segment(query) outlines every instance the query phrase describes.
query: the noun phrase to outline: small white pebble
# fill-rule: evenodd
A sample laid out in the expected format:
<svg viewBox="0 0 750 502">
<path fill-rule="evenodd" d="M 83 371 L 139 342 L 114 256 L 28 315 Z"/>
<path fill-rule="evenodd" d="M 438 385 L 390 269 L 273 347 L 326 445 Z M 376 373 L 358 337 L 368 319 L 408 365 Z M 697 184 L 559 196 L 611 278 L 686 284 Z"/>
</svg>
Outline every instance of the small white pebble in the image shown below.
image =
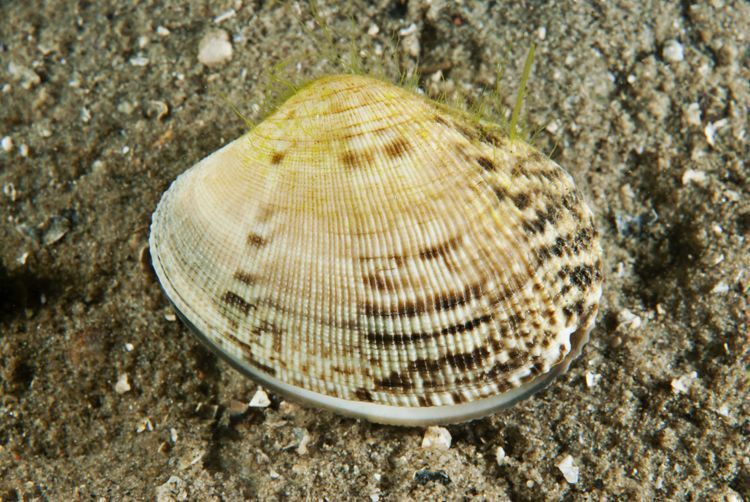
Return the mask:
<svg viewBox="0 0 750 502">
<path fill-rule="evenodd" d="M 723 228 L 719 225 L 715 223 L 711 225 L 711 229 L 714 234 L 718 236 L 723 234 Z"/>
<path fill-rule="evenodd" d="M 125 346 L 126 351 L 128 352 L 132 352 L 134 349 L 134 345 L 131 343 L 126 343 Z"/>
<path fill-rule="evenodd" d="M 380 482 L 382 479 L 382 474 L 378 473 L 375 473 L 373 476 L 373 478 L 376 480 L 374 481 Z"/>
<path fill-rule="evenodd" d="M 249 407 L 256 408 L 264 408 L 268 407 L 271 403 L 269 398 L 267 394 L 263 389 L 259 388 L 254 395 L 249 403 Z"/>
<path fill-rule="evenodd" d="M 626 271 L 626 267 L 624 263 L 622 262 L 618 262 L 617 266 L 616 271 L 617 276 L 621 278 L 625 277 Z"/>
<path fill-rule="evenodd" d="M 688 392 L 693 383 L 697 378 L 697 371 L 693 371 L 676 379 L 671 380 L 671 386 L 674 394 L 684 394 Z"/>
<path fill-rule="evenodd" d="M 579 479 L 579 468 L 575 464 L 572 455 L 568 455 L 560 461 L 557 465 L 558 468 L 561 472 L 568 483 L 572 484 L 576 484 Z"/>
<path fill-rule="evenodd" d="M 272 470 L 269 471 L 269 475 L 270 479 L 274 480 L 280 478 L 280 474 L 276 471 L 272 469 Z"/>
<path fill-rule="evenodd" d="M 119 376 L 117 381 L 115 385 L 115 392 L 118 394 L 122 394 L 126 393 L 132 389 L 128 381 L 128 377 L 127 373 L 124 373 Z"/>
<path fill-rule="evenodd" d="M 723 281 L 719 281 L 721 282 L 716 283 L 713 288 L 712 287 L 711 293 L 716 294 L 720 294 L 727 293 L 730 289 L 728 284 Z"/>
<path fill-rule="evenodd" d="M 13 139 L 9 136 L 4 136 L 0 142 L 0 146 L 4 151 L 8 153 L 12 152 L 14 145 Z"/>
<path fill-rule="evenodd" d="M 663 50 L 663 56 L 666 61 L 671 62 L 678 62 L 683 61 L 684 57 L 684 50 L 682 44 L 675 40 L 670 40 L 665 43 Z"/>
<path fill-rule="evenodd" d="M 149 63 L 149 59 L 141 55 L 137 55 L 139 56 L 132 57 L 129 61 L 132 66 L 141 67 L 147 66 Z"/>
<path fill-rule="evenodd" d="M 685 111 L 685 119 L 689 125 L 697 126 L 701 126 L 701 111 L 699 103 L 694 102 L 689 105 Z"/>
<path fill-rule="evenodd" d="M 312 438 L 306 429 L 295 429 L 295 433 L 299 438 L 299 442 L 296 450 L 299 455 L 304 455 L 308 453 L 307 445 L 309 444 Z"/>
<path fill-rule="evenodd" d="M 425 431 L 421 445 L 422 448 L 433 448 L 446 450 L 450 448 L 452 439 L 448 430 L 442 427 L 436 426 L 430 426 Z"/>
<path fill-rule="evenodd" d="M 633 329 L 638 329 L 642 323 L 641 318 L 628 309 L 624 308 L 618 312 L 618 326 L 625 326 L 629 327 Z"/>
<path fill-rule="evenodd" d="M 704 129 L 704 133 L 706 137 L 706 139 L 710 146 L 715 146 L 715 137 L 717 132 L 728 124 L 728 120 L 725 118 L 719 120 L 715 122 L 708 123 Z"/>
<path fill-rule="evenodd" d="M 163 26 L 160 25 L 156 27 L 156 34 L 162 37 L 166 37 L 170 35 L 171 34 L 170 30 Z"/>
<path fill-rule="evenodd" d="M 723 403 L 716 411 L 719 415 L 725 417 L 729 417 L 729 410 L 728 405 L 724 404 Z"/>
<path fill-rule="evenodd" d="M 19 147 L 19 154 L 23 157 L 28 157 L 29 153 L 29 149 L 28 145 L 24 144 L 21 144 Z"/>
<path fill-rule="evenodd" d="M 416 33 L 417 32 L 417 28 L 416 24 L 413 23 L 408 26 L 409 27 L 403 28 L 398 32 L 399 36 L 405 37 Z"/>
<path fill-rule="evenodd" d="M 176 314 L 173 312 L 169 312 L 164 315 L 165 320 L 166 320 L 169 322 L 175 322 L 177 319 Z"/>
<path fill-rule="evenodd" d="M 415 32 L 402 38 L 402 44 L 406 53 L 415 58 L 420 57 L 421 47 L 420 41 Z"/>
<path fill-rule="evenodd" d="M 214 30 L 205 34 L 199 44 L 198 61 L 208 67 L 216 66 L 230 60 L 233 52 L 232 46 L 227 32 L 223 30 Z"/>
<path fill-rule="evenodd" d="M 536 483 L 532 480 L 527 480 L 526 483 L 527 488 L 533 488 L 535 484 Z"/>
<path fill-rule="evenodd" d="M 732 190 L 725 190 L 723 193 L 727 200 L 734 202 L 738 202 L 741 200 L 741 196 L 739 192 Z"/>
<path fill-rule="evenodd" d="M 726 493 L 725 498 L 726 502 L 744 502 L 744 499 L 736 492 L 730 488 L 726 489 L 731 492 L 727 494 Z"/>
<path fill-rule="evenodd" d="M 3 186 L 3 193 L 7 197 L 13 202 L 15 202 L 18 195 L 18 193 L 16 190 L 16 186 L 12 183 L 5 183 Z"/>
<path fill-rule="evenodd" d="M 699 170 L 687 169 L 683 174 L 682 178 L 682 182 L 683 186 L 687 185 L 692 182 L 697 185 L 702 186 L 706 183 L 708 178 L 706 172 Z"/>
<path fill-rule="evenodd" d="M 590 372 L 586 372 L 585 378 L 586 384 L 588 388 L 591 388 L 597 385 L 601 379 L 602 378 L 600 374 L 598 374 Z"/>
<path fill-rule="evenodd" d="M 291 402 L 285 401 L 281 401 L 279 404 L 279 412 L 284 415 L 293 415 L 299 412 L 299 405 Z"/>
<path fill-rule="evenodd" d="M 135 108 L 131 103 L 127 101 L 123 101 L 123 102 L 118 103 L 117 108 L 118 111 L 125 114 L 132 114 Z"/>
<path fill-rule="evenodd" d="M 380 499 L 380 495 L 378 494 L 371 494 L 370 497 L 371 502 L 378 502 Z"/>
<path fill-rule="evenodd" d="M 177 442 L 178 438 L 178 434 L 176 429 L 174 428 L 170 428 L 170 439 L 173 444 L 174 444 Z"/>
<path fill-rule="evenodd" d="M 373 23 L 369 27 L 367 32 L 369 36 L 373 37 L 377 35 L 379 33 L 380 29 L 378 25 Z"/>
<path fill-rule="evenodd" d="M 236 13 L 235 9 L 229 9 L 216 16 L 213 21 L 217 24 L 219 24 L 226 20 L 230 19 L 236 15 Z"/>
<path fill-rule="evenodd" d="M 499 446 L 496 449 L 495 453 L 496 459 L 497 464 L 500 466 L 504 465 L 506 461 L 506 453 L 503 447 Z"/>
<path fill-rule="evenodd" d="M 148 417 L 145 417 L 140 421 L 136 427 L 136 431 L 137 433 L 141 433 L 145 431 L 153 431 L 153 425 Z"/>
<path fill-rule="evenodd" d="M 546 27 L 542 26 L 536 30 L 536 35 L 539 40 L 544 41 L 546 37 Z"/>
</svg>

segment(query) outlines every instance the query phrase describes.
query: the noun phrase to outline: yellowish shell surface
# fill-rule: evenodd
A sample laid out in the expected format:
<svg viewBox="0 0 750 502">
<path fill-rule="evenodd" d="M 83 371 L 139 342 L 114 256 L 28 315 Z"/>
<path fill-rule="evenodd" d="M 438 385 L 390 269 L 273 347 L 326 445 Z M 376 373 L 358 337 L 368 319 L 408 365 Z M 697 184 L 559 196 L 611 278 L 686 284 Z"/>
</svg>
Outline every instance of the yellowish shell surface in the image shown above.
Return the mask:
<svg viewBox="0 0 750 502">
<path fill-rule="evenodd" d="M 218 353 L 264 386 L 296 400 L 379 422 L 410 425 L 458 422 L 480 417 L 511 404 L 545 385 L 579 354 L 596 317 L 601 290 L 601 250 L 591 212 L 578 193 L 569 174 L 526 143 L 507 138 L 497 126 L 469 120 L 463 115 L 392 85 L 366 77 L 343 75 L 322 78 L 301 89 L 262 123 L 183 173 L 164 195 L 153 216 L 150 245 L 154 267 L 164 290 L 183 320 Z"/>
</svg>

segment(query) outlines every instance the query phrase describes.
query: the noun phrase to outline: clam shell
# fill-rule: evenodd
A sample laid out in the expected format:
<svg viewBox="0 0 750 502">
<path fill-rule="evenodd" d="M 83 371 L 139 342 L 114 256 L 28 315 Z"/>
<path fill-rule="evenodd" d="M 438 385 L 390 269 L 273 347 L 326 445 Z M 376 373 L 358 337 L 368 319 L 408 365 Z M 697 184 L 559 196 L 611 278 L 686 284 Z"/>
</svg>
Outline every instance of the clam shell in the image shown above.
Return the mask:
<svg viewBox="0 0 750 502">
<path fill-rule="evenodd" d="M 568 173 L 524 142 L 508 139 L 497 126 L 475 120 L 395 86 L 365 76 L 328 76 L 305 86 L 254 129 L 204 159 L 176 179 L 153 214 L 150 242 L 153 264 L 162 287 L 186 325 L 237 368 L 274 391 L 300 401 L 380 423 L 427 424 L 458 422 L 480 417 L 511 404 L 547 384 L 578 355 L 594 322 L 601 293 L 601 250 L 593 218 Z"/>
</svg>

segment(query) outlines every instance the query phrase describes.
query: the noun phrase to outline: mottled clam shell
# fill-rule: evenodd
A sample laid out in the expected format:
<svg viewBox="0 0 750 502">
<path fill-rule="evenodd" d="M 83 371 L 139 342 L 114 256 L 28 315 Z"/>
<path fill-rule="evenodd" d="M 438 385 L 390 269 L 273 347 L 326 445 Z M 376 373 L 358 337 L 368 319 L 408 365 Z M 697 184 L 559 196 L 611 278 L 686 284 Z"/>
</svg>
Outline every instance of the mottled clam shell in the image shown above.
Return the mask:
<svg viewBox="0 0 750 502">
<path fill-rule="evenodd" d="M 522 141 L 509 140 L 496 126 L 480 123 L 388 83 L 360 76 L 330 76 L 307 85 L 252 130 L 182 173 L 165 194 L 153 216 L 150 244 L 153 263 L 161 285 L 183 320 L 213 349 L 262 385 L 296 400 L 378 422 L 398 424 L 428 424 L 458 422 L 487 415 L 534 392 L 564 370 L 579 353 L 594 322 L 601 293 L 601 250 L 592 216 L 566 171 Z"/>
</svg>

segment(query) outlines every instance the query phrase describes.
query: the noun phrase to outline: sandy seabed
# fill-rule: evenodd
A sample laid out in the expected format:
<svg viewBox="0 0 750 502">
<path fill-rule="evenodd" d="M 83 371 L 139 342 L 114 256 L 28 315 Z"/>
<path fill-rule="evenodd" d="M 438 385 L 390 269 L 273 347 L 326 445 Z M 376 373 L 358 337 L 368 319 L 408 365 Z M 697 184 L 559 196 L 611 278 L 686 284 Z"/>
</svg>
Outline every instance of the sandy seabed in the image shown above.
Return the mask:
<svg viewBox="0 0 750 502">
<path fill-rule="evenodd" d="M 750 144 L 748 140 L 750 4 L 741 1 L 679 2 L 452 2 L 431 1 L 320 2 L 318 16 L 328 24 L 343 54 L 354 46 L 365 68 L 378 68 L 393 76 L 420 70 L 423 91 L 432 96 L 460 94 L 471 100 L 499 84 L 502 104 L 511 106 L 526 49 L 534 42 L 538 48 L 526 103 L 528 124 L 539 131 L 533 142 L 572 173 L 595 212 L 604 245 L 606 283 L 598 323 L 580 359 L 548 389 L 508 410 L 475 422 L 447 427 L 453 439 L 448 450 L 420 448 L 424 429 L 381 426 L 297 406 L 272 395 L 270 407 L 244 411 L 257 387 L 207 351 L 176 319 L 148 269 L 146 246 L 151 212 L 170 181 L 195 162 L 242 133 L 244 126 L 217 97 L 224 95 L 252 120 L 267 103 L 271 68 L 283 60 L 288 74 L 303 80 L 330 71 L 309 7 L 286 2 L 210 1 L 77 2 L 61 1 L 0 3 L 0 495 L 3 500 L 121 499 L 198 500 L 274 499 L 703 500 L 737 501 L 750 499 L 750 249 Z M 209 67 L 198 62 L 199 41 L 220 28 L 234 49 L 226 62 Z M 559 465 L 566 457 L 579 476 L 574 484 Z"/>
</svg>

